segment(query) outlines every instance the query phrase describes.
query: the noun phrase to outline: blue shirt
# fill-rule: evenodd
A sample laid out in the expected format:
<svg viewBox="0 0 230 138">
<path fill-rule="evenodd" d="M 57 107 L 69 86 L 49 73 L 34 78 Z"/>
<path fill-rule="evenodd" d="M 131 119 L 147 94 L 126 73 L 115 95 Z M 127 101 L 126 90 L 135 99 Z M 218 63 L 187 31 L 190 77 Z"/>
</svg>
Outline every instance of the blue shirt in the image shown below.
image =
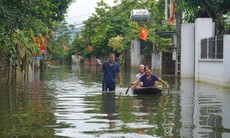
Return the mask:
<svg viewBox="0 0 230 138">
<path fill-rule="evenodd" d="M 119 73 L 120 71 L 120 67 L 118 63 L 116 62 L 114 62 L 113 66 L 111 66 L 109 65 L 109 61 L 105 61 L 107 62 L 104 62 L 102 68 L 104 71 L 104 75 L 103 82 L 107 83 L 111 83 L 112 84 L 116 83 L 115 77 L 116 79 L 116 73 Z"/>
<path fill-rule="evenodd" d="M 146 74 L 142 76 L 141 76 L 139 80 L 142 82 L 143 82 L 143 86 L 141 87 L 145 87 L 154 86 L 156 80 L 157 82 L 159 80 L 158 76 L 151 74 L 151 76 L 149 80 L 147 78 Z"/>
</svg>

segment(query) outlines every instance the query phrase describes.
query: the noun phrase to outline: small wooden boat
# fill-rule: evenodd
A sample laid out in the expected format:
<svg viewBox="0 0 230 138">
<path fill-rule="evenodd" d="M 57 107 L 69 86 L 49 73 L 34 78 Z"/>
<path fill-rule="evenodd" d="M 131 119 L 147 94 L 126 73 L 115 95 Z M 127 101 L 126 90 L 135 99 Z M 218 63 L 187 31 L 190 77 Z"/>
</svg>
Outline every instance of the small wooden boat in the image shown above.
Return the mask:
<svg viewBox="0 0 230 138">
<path fill-rule="evenodd" d="M 141 94 L 150 95 L 157 94 L 161 94 L 162 90 L 162 89 L 154 87 L 141 87 L 139 88 L 134 88 L 133 91 L 134 94 Z"/>
</svg>

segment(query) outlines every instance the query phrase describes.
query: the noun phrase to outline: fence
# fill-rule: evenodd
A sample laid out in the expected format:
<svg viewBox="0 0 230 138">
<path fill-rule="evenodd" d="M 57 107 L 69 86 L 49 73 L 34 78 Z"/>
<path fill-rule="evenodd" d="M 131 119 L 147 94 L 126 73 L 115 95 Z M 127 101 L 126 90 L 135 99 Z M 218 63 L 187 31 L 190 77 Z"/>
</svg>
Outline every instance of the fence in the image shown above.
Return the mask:
<svg viewBox="0 0 230 138">
<path fill-rule="evenodd" d="M 217 36 L 213 37 L 207 38 L 201 40 L 201 59 L 223 59 L 223 36 Z"/>
</svg>

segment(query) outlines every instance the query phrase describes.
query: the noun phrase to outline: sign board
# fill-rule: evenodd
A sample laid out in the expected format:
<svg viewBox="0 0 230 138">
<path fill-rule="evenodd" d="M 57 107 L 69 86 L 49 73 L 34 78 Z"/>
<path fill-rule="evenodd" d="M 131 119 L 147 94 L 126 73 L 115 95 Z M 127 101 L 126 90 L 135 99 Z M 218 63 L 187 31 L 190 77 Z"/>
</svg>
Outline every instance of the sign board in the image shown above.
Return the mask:
<svg viewBox="0 0 230 138">
<path fill-rule="evenodd" d="M 176 51 L 174 50 L 172 54 L 172 60 L 176 61 L 174 60 L 178 59 L 176 57 Z"/>
<path fill-rule="evenodd" d="M 132 9 L 130 18 L 135 21 L 147 21 L 149 19 L 150 15 L 148 10 L 146 9 L 139 9 L 137 10 L 133 10 Z"/>
</svg>

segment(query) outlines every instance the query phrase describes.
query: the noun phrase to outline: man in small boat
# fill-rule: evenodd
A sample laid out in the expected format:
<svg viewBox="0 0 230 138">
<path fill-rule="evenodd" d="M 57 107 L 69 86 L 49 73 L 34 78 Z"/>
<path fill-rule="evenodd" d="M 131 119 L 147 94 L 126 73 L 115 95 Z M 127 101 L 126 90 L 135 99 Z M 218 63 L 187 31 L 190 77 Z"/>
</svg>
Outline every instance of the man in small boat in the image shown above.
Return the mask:
<svg viewBox="0 0 230 138">
<path fill-rule="evenodd" d="M 103 65 L 99 62 L 101 61 L 97 61 L 97 62 L 99 66 L 99 70 L 100 68 L 101 72 L 104 72 L 104 75 L 102 83 L 102 91 L 107 91 L 107 90 L 111 91 L 115 91 L 116 81 L 116 75 L 118 72 L 118 78 L 120 87 L 122 87 L 122 77 L 119 64 L 116 62 L 115 61 L 115 55 L 114 53 L 110 53 L 109 56 L 109 60 L 104 62 Z"/>
<path fill-rule="evenodd" d="M 146 66 L 145 69 L 145 74 L 142 76 L 137 80 L 131 83 L 131 85 L 136 86 L 136 89 L 140 88 L 140 86 L 138 86 L 136 85 L 140 82 L 143 82 L 143 85 L 141 87 L 159 87 L 157 86 L 156 85 L 156 81 L 158 81 L 162 83 L 164 85 L 169 89 L 170 87 L 168 84 L 156 75 L 154 74 L 152 74 L 150 67 Z"/>
<path fill-rule="evenodd" d="M 138 68 L 139 73 L 137 74 L 136 75 L 137 80 L 142 76 L 145 74 L 144 68 L 146 67 L 142 64 L 140 64 Z"/>
<path fill-rule="evenodd" d="M 138 67 L 138 72 L 140 73 L 136 74 L 135 78 L 136 76 L 136 80 L 140 80 L 138 79 L 145 74 L 145 69 L 144 71 L 145 66 L 142 64 L 141 63 Z M 140 82 L 139 83 L 133 86 L 134 87 L 138 86 L 142 86 L 143 84 L 144 83 Z"/>
</svg>

